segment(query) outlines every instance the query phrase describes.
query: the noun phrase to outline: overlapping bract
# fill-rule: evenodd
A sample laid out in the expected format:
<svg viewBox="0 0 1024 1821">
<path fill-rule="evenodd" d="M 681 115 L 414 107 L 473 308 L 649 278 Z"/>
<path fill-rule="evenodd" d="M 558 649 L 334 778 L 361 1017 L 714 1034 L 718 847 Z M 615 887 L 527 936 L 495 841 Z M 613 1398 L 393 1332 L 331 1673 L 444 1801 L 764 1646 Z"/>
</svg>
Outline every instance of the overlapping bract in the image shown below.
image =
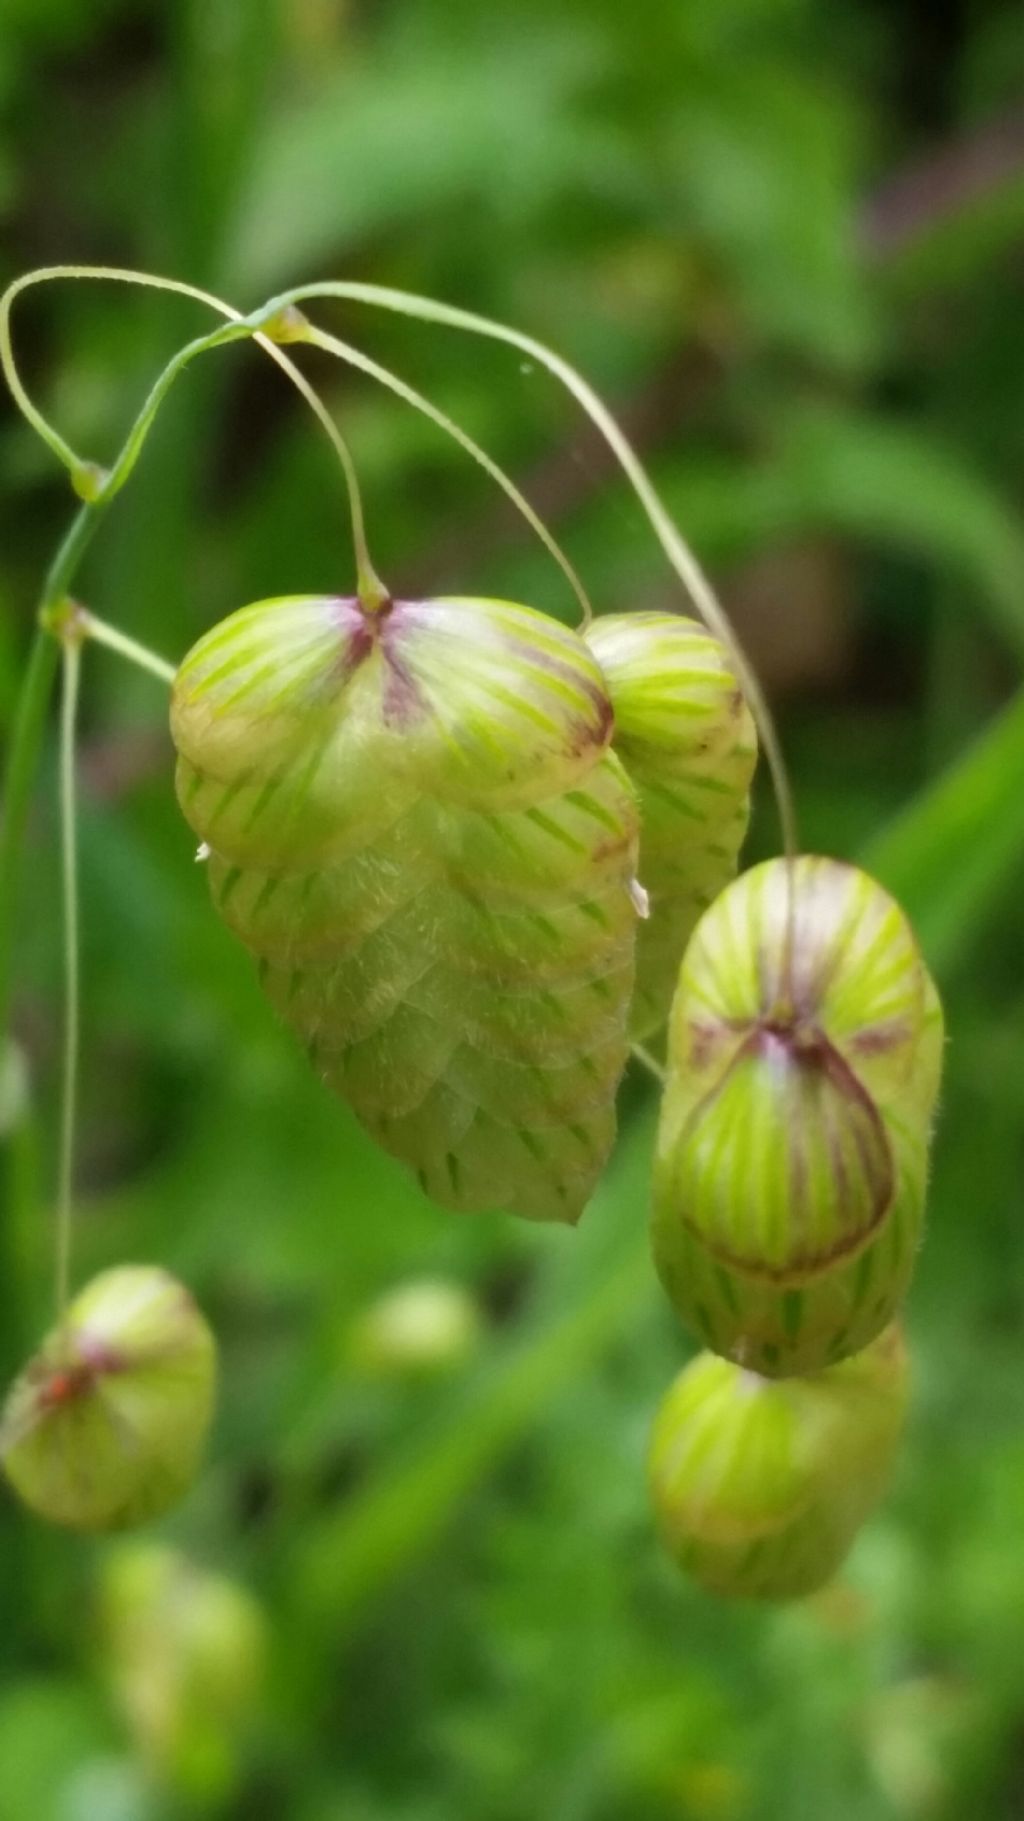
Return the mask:
<svg viewBox="0 0 1024 1821">
<path fill-rule="evenodd" d="M 815 1375 L 779 1380 L 764 1379 L 710 1352 L 699 1355 L 677 1378 L 659 1408 L 652 1436 L 649 1468 L 651 1492 L 660 1531 L 672 1555 L 709 1590 L 732 1596 L 782 1600 L 808 1595 L 826 1582 L 841 1564 L 860 1525 L 884 1490 L 903 1423 L 907 1397 L 906 1359 L 899 1330 L 891 1326 L 862 1353 Z"/>
<path fill-rule="evenodd" d="M 862 871 L 833 860 L 803 857 L 793 865 L 793 927 L 788 928 L 790 878 L 781 859 L 756 867 L 731 884 L 699 923 L 684 960 L 670 1026 L 669 1071 L 658 1140 L 653 1241 L 658 1270 L 677 1309 L 713 1350 L 768 1376 L 817 1370 L 865 1346 L 891 1319 L 907 1290 L 922 1223 L 930 1129 L 941 1069 L 942 1021 L 939 1002 L 908 923 L 893 900 Z"/>
<path fill-rule="evenodd" d="M 632 1036 L 642 1040 L 661 1028 L 667 1018 L 684 949 L 699 916 L 734 874 L 749 815 L 749 791 L 757 756 L 756 728 L 722 644 L 697 622 L 674 614 L 642 612 L 603 616 L 593 621 L 584 634 L 602 669 L 615 713 L 614 745 L 638 791 L 641 813 L 640 878 L 650 900 L 650 914 L 637 935 L 637 978 L 630 1024 Z"/>
<path fill-rule="evenodd" d="M 627 1057 L 627 1017 L 634 975 L 637 814 L 634 792 L 617 757 L 608 750 L 613 714 L 599 667 L 578 636 L 531 609 L 489 600 L 397 601 L 374 613 L 353 600 L 302 597 L 244 608 L 199 641 L 180 668 L 171 705 L 180 801 L 190 823 L 207 846 L 213 903 L 257 958 L 267 994 L 306 1043 L 317 1066 L 383 1146 L 413 1168 L 431 1199 L 457 1209 L 501 1208 L 534 1218 L 575 1221 L 604 1166 L 615 1129 L 614 1096 Z"/>
</svg>

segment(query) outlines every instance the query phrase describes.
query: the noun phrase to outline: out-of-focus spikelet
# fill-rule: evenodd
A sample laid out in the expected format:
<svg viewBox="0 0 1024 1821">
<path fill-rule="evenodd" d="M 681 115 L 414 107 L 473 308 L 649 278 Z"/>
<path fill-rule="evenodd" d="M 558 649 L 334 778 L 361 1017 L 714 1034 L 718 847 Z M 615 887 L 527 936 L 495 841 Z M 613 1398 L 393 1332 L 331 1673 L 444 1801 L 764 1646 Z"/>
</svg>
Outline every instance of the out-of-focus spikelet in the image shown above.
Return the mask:
<svg viewBox="0 0 1024 1821">
<path fill-rule="evenodd" d="M 215 1342 L 211 1331 L 186 1288 L 159 1267 L 127 1265 L 101 1272 L 81 1291 L 10 1388 L 0 1424 L 0 1458 L 9 1481 L 30 1509 L 51 1521 L 85 1531 L 111 1530 L 145 1522 L 163 1513 L 182 1497 L 197 1473 L 212 1414 L 216 1375 Z"/>
<path fill-rule="evenodd" d="M 844 1559 L 858 1528 L 884 1491 L 904 1420 L 907 1397 L 906 1357 L 899 1329 L 891 1326 L 862 1353 L 813 1376 L 768 1381 L 706 1351 L 690 1362 L 668 1391 L 657 1414 L 652 1435 L 649 1470 L 651 1494 L 660 1531 L 673 1556 L 709 1590 L 739 1597 L 786 1600 L 811 1593 L 828 1581 Z"/>
</svg>

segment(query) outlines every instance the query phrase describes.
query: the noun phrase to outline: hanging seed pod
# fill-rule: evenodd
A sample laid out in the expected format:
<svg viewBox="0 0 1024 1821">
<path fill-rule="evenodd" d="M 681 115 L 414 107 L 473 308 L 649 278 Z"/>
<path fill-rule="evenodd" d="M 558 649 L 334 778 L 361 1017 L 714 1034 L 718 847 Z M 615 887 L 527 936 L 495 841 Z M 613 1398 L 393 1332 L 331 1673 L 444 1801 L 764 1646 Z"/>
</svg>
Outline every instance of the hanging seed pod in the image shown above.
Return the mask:
<svg viewBox="0 0 1024 1821">
<path fill-rule="evenodd" d="M 787 965 L 787 868 L 781 859 L 756 867 L 729 886 L 699 923 L 684 959 L 671 1017 L 668 1080 L 659 1131 L 652 1240 L 658 1270 L 674 1306 L 711 1349 L 769 1376 L 815 1371 L 864 1347 L 892 1317 L 908 1288 L 923 1219 L 930 1127 L 942 1065 L 941 1007 L 907 921 L 893 900 L 861 870 L 832 860 L 804 857 L 795 862 L 792 946 Z"/>
<path fill-rule="evenodd" d="M 410 1166 L 431 1198 L 455 1209 L 507 1209 L 533 1218 L 575 1221 L 603 1167 L 615 1132 L 614 1096 L 628 1054 L 626 1025 L 634 972 L 637 815 L 632 787 L 608 745 L 613 715 L 599 667 L 578 636 L 529 608 L 474 599 L 392 603 L 372 612 L 353 600 L 295 598 L 244 608 L 199 641 L 180 668 L 171 704 L 181 808 L 209 851 L 209 879 L 216 909 L 256 956 L 265 989 L 331 1087 L 348 1101 L 377 1142 Z"/>
<path fill-rule="evenodd" d="M 653 1429 L 649 1464 L 651 1493 L 660 1532 L 673 1557 L 709 1591 L 742 1597 L 785 1601 L 814 1592 L 836 1573 L 861 1523 L 885 1490 L 905 1414 L 908 1387 L 905 1353 L 898 1329 L 890 1326 L 867 1350 L 817 1375 L 768 1381 L 709 1352 L 702 1353 L 680 1374 L 660 1406 Z"/>
<path fill-rule="evenodd" d="M 630 1023 L 632 1036 L 640 1041 L 661 1028 L 667 1018 L 682 956 L 698 917 L 734 875 L 749 816 L 749 791 L 758 753 L 755 726 L 722 644 L 698 623 L 678 615 L 647 612 L 598 617 L 584 635 L 601 666 L 615 713 L 614 746 L 637 789 L 641 814 L 639 876 L 649 898 L 649 915 L 637 934 L 637 975 Z"/>
<path fill-rule="evenodd" d="M 11 1388 L 0 1425 L 0 1457 L 10 1483 L 30 1509 L 51 1521 L 84 1530 L 113 1529 L 144 1522 L 176 1503 L 195 1476 L 211 1418 L 215 1375 L 215 1348 L 212 1333 L 186 1289 L 167 1273 L 154 1267 L 122 1266 L 99 1274 L 80 1294 Z"/>
</svg>

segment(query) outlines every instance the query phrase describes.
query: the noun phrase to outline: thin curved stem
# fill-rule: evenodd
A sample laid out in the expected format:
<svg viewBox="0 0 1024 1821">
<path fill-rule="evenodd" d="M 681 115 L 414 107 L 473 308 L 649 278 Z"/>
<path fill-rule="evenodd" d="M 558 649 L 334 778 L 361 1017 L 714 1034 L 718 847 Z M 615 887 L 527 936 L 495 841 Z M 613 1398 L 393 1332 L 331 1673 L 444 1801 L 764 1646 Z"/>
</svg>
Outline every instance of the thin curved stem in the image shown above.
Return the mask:
<svg viewBox="0 0 1024 1821">
<path fill-rule="evenodd" d="M 61 1109 L 56 1217 L 55 1284 L 58 1315 L 62 1316 L 68 1303 L 73 1213 L 73 1170 L 77 1111 L 80 1026 L 79 913 L 78 903 L 77 852 L 76 734 L 81 662 L 81 636 L 72 621 L 65 632 L 63 643 L 63 681 L 60 726 L 59 796 L 60 800 L 62 897 L 64 918 L 64 1025 L 61 1090 Z"/>
<path fill-rule="evenodd" d="M 58 612 L 76 568 L 101 518 L 102 502 L 80 507 L 52 562 L 44 582 L 38 610 L 39 623 L 23 678 L 13 723 L 0 816 L 0 1037 L 5 1036 L 9 1027 L 13 973 L 13 948 L 19 869 L 31 798 L 45 737 L 49 702 L 59 658 L 59 645 L 47 623 Z"/>
<path fill-rule="evenodd" d="M 99 503 L 112 497 L 129 476 L 159 406 L 174 379 L 196 354 L 249 336 L 275 361 L 310 406 L 329 438 L 342 467 L 348 497 L 360 597 L 374 603 L 385 595 L 369 555 L 361 493 L 353 457 L 340 431 L 307 379 L 261 325 L 276 313 L 276 304 L 246 316 L 215 295 L 190 284 L 127 269 L 81 265 L 60 265 L 38 269 L 14 281 L 0 297 L 0 366 L 21 412 L 67 468 L 78 491 L 89 501 Z M 61 279 L 110 281 L 182 295 L 209 307 L 228 320 L 231 328 L 193 342 L 174 357 L 149 394 L 112 469 L 107 473 L 76 453 L 32 402 L 20 378 L 14 357 L 10 321 L 13 304 L 19 295 L 32 286 Z"/>
<path fill-rule="evenodd" d="M 5 1042 L 9 1026 L 13 980 L 13 952 L 17 905 L 17 882 L 30 803 L 46 729 L 48 708 L 60 650 L 50 634 L 37 630 L 23 678 L 12 731 L 0 825 L 0 1042 Z"/>
<path fill-rule="evenodd" d="M 632 1056 L 659 1085 L 665 1086 L 668 1079 L 668 1072 L 666 1067 L 660 1063 L 647 1047 L 634 1041 L 629 1048 Z"/>
<path fill-rule="evenodd" d="M 756 720 L 777 803 L 784 854 L 787 860 L 788 893 L 783 978 L 791 978 L 796 919 L 794 861 L 799 849 L 798 823 L 792 790 L 774 719 L 757 677 L 707 576 L 674 522 L 631 443 L 594 389 L 571 364 L 532 336 L 489 318 L 401 290 L 352 281 L 331 281 L 297 287 L 282 294 L 277 301 L 282 310 L 317 297 L 361 303 L 505 343 L 542 365 L 566 388 L 600 432 L 633 489 L 669 563 L 703 620 L 730 652 L 740 682 Z"/>
<path fill-rule="evenodd" d="M 429 419 L 459 444 L 505 493 L 562 571 L 580 606 L 583 626 L 593 619 L 593 608 L 588 594 L 573 564 L 547 525 L 503 469 L 449 416 L 405 381 L 352 345 L 299 317 L 293 339 L 330 353 L 377 381 Z"/>
<path fill-rule="evenodd" d="M 138 668 L 169 684 L 173 682 L 177 672 L 177 666 L 84 608 L 79 608 L 77 618 L 82 637 L 110 649 Z"/>
</svg>

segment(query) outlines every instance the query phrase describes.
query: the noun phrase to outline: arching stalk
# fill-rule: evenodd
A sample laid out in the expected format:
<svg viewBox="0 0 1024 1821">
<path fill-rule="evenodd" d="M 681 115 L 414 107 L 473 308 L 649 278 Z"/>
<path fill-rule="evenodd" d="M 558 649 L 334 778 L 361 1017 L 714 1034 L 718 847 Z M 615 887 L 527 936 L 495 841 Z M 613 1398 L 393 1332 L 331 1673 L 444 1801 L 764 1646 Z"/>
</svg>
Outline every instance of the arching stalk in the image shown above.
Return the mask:
<svg viewBox="0 0 1024 1821">
<path fill-rule="evenodd" d="M 169 685 L 173 682 L 178 667 L 138 641 L 124 634 L 88 610 L 81 607 L 78 612 L 78 622 L 82 637 L 113 651 L 135 666 Z"/>
<path fill-rule="evenodd" d="M 305 343 L 330 353 L 375 380 L 429 419 L 460 445 L 504 492 L 556 562 L 572 589 L 580 606 L 583 626 L 593 619 L 593 608 L 583 582 L 553 533 L 508 475 L 452 418 L 405 381 L 352 345 L 321 329 L 294 311 L 287 314 L 288 339 Z"/>
<path fill-rule="evenodd" d="M 791 784 L 771 710 L 728 617 L 696 557 L 680 533 L 628 438 L 594 389 L 570 363 L 535 338 L 493 319 L 396 289 L 351 281 L 327 281 L 291 289 L 276 300 L 283 311 L 317 297 L 361 303 L 508 344 L 545 368 L 567 389 L 601 434 L 627 478 L 671 566 L 705 623 L 728 649 L 755 719 L 771 775 L 778 809 L 784 853 L 788 862 L 789 891 L 784 978 L 790 978 L 795 926 L 795 901 L 792 862 L 799 850 L 798 824 Z"/>
<path fill-rule="evenodd" d="M 80 1027 L 80 990 L 77 844 L 76 737 L 82 637 L 71 612 L 62 635 L 63 660 L 59 766 L 60 825 L 64 963 L 64 1022 L 61 1080 L 61 1109 L 56 1213 L 55 1284 L 58 1316 L 64 1316 L 69 1294 L 73 1209 L 73 1174 L 77 1110 Z"/>
<path fill-rule="evenodd" d="M 12 283 L 0 298 L 0 366 L 19 409 L 68 470 L 77 491 L 91 504 L 107 503 L 118 492 L 131 473 L 161 403 L 176 378 L 196 355 L 247 337 L 253 339 L 285 373 L 313 411 L 332 444 L 343 471 L 349 501 L 359 594 L 369 604 L 377 604 L 386 594 L 369 557 L 361 492 L 355 465 L 347 443 L 309 381 L 270 336 L 261 332 L 260 325 L 276 312 L 276 303 L 246 316 L 215 295 L 181 281 L 166 279 L 128 269 L 99 266 L 59 265 L 31 272 Z M 209 307 L 228 320 L 229 327 L 189 343 L 173 357 L 153 386 L 112 468 L 106 472 L 77 454 L 35 406 L 21 380 L 14 357 L 10 321 L 14 302 L 21 293 L 35 285 L 64 279 L 110 281 L 182 295 Z"/>
</svg>

